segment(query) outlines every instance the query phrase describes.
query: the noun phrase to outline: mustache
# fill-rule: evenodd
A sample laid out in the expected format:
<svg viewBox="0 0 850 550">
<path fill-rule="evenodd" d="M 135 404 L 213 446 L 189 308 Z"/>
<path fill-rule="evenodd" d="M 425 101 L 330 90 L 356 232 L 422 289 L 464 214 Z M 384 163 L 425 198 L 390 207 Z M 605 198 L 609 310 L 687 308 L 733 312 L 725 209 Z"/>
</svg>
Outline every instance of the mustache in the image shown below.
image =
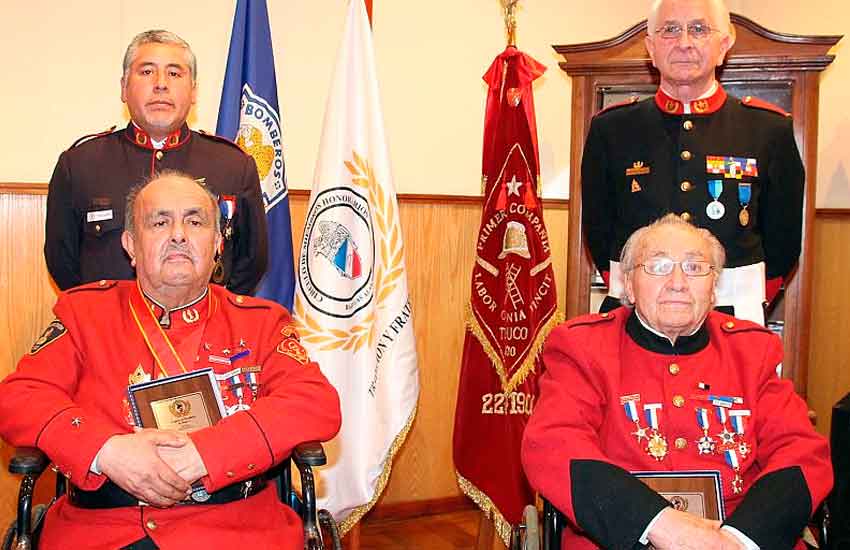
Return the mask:
<svg viewBox="0 0 850 550">
<path fill-rule="evenodd" d="M 161 255 L 161 259 L 164 260 L 172 253 L 177 253 L 188 257 L 190 260 L 195 261 L 195 255 L 191 249 L 187 244 L 179 244 L 169 243 L 163 251 Z"/>
</svg>

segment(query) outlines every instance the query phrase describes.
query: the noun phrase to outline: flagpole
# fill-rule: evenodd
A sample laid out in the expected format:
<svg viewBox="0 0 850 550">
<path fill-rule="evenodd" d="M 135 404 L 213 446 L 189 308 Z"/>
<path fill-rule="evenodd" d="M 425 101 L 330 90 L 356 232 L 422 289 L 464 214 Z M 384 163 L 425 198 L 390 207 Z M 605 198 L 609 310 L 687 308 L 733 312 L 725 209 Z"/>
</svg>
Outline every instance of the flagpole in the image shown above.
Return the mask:
<svg viewBox="0 0 850 550">
<path fill-rule="evenodd" d="M 516 7 L 519 0 L 500 0 L 502 4 L 504 12 L 504 20 L 507 36 L 507 45 L 516 47 L 516 29 L 517 25 L 516 18 Z"/>
</svg>

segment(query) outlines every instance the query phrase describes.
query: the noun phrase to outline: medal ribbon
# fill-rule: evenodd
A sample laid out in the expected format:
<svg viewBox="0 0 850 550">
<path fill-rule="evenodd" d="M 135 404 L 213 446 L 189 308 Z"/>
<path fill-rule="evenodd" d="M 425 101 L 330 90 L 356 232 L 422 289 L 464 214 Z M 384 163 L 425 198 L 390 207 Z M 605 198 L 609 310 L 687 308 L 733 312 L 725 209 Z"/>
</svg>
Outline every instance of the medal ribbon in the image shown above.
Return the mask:
<svg viewBox="0 0 850 550">
<path fill-rule="evenodd" d="M 747 208 L 751 200 L 751 184 L 742 182 L 738 184 L 738 198 L 742 208 Z"/>
<path fill-rule="evenodd" d="M 735 410 L 733 411 L 729 411 L 729 415 L 731 419 L 732 425 L 736 433 L 743 435 L 745 430 L 745 425 L 744 418 L 751 415 L 751 410 Z"/>
<path fill-rule="evenodd" d="M 707 181 L 708 190 L 714 201 L 717 201 L 722 193 L 723 189 L 723 180 L 719 179 L 712 180 Z"/>
<path fill-rule="evenodd" d="M 697 422 L 701 429 L 705 431 L 709 430 L 710 424 L 708 410 L 700 407 L 696 409 L 696 416 Z"/>
<path fill-rule="evenodd" d="M 138 282 L 130 293 L 129 306 L 131 314 L 138 329 L 163 377 L 173 374 L 188 372 L 179 354 L 158 321 L 151 306 L 144 298 Z M 190 335 L 191 340 L 189 349 L 196 350 L 200 348 L 202 337 L 209 319 L 215 310 L 215 304 L 213 296 L 209 294 L 208 318 L 198 325 L 196 330 Z"/>
<path fill-rule="evenodd" d="M 627 416 L 631 421 L 636 422 L 638 421 L 638 414 L 635 401 L 630 400 L 623 403 L 624 408 Z"/>
<path fill-rule="evenodd" d="M 725 425 L 727 420 L 727 414 L 725 406 L 717 405 L 715 408 L 716 415 L 721 425 Z"/>
<path fill-rule="evenodd" d="M 662 408 L 662 403 L 644 404 L 644 411 L 646 420 L 650 428 L 658 432 L 659 421 L 658 420 L 658 410 Z"/>
<path fill-rule="evenodd" d="M 736 451 L 732 449 L 728 449 L 724 451 L 724 456 L 727 463 L 731 468 L 737 472 L 740 466 L 739 463 Z"/>
</svg>

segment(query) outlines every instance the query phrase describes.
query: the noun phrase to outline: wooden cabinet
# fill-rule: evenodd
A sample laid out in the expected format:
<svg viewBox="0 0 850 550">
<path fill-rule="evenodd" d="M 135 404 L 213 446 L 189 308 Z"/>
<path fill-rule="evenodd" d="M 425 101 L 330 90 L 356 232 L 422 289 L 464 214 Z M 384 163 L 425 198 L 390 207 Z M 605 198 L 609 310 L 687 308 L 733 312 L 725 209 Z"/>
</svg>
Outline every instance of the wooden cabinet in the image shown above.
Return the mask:
<svg viewBox="0 0 850 550">
<path fill-rule="evenodd" d="M 739 97 L 751 95 L 776 103 L 793 114 L 795 135 L 806 169 L 806 187 L 802 252 L 797 270 L 786 284 L 783 296 L 769 317 L 782 329 L 785 349 L 782 375 L 792 380 L 798 393 L 804 397 L 806 393 L 812 270 L 812 234 L 815 205 L 819 79 L 821 72 L 834 60 L 829 51 L 842 36 L 803 36 L 778 33 L 767 29 L 740 15 L 733 14 L 731 18 L 737 34 L 737 40 L 718 76 L 728 92 Z M 595 271 L 585 245 L 581 229 L 581 159 L 584 142 L 592 116 L 604 106 L 633 95 L 644 96 L 654 94 L 659 78 L 645 49 L 646 21 L 642 21 L 618 36 L 599 42 L 553 46 L 564 59 L 559 65 L 572 79 L 570 202 L 568 240 L 568 270 L 566 290 L 567 318 L 589 312 L 592 280 Z"/>
</svg>

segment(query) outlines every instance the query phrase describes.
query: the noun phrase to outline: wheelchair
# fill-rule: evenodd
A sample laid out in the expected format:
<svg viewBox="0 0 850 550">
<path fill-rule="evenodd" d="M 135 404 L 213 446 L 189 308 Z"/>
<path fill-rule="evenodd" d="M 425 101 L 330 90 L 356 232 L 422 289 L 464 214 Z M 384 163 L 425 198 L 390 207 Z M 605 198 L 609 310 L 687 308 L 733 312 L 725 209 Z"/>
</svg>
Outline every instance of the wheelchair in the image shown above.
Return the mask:
<svg viewBox="0 0 850 550">
<path fill-rule="evenodd" d="M 568 522 L 566 516 L 556 508 L 547 499 L 541 497 L 543 504 L 542 530 L 540 529 L 538 511 L 535 506 L 529 505 L 525 508 L 522 522 L 512 530 L 510 550 L 562 550 L 561 539 L 563 531 Z M 829 496 L 819 507 L 811 519 L 808 529 L 809 537 L 804 537 L 804 543 L 808 549 L 828 550 L 832 548 L 830 544 L 830 517 L 828 505 Z"/>
<path fill-rule="evenodd" d="M 275 483 L 280 500 L 292 508 L 301 518 L 304 528 L 304 550 L 324 550 L 326 537 L 332 550 L 342 550 L 337 525 L 327 510 L 316 510 L 315 485 L 312 468 L 324 465 L 327 460 L 321 442 L 305 442 L 296 446 L 291 457 L 284 460 L 266 473 L 267 479 Z M 49 458 L 37 448 L 17 448 L 9 464 L 9 472 L 22 476 L 18 497 L 17 516 L 3 536 L 1 550 L 36 550 L 47 509 L 53 502 L 67 491 L 66 479 L 60 475 L 56 475 L 56 493 L 49 504 L 33 506 L 33 493 L 37 480 L 50 464 Z M 301 485 L 300 497 L 292 485 L 291 466 L 293 462 L 299 470 Z"/>
</svg>

